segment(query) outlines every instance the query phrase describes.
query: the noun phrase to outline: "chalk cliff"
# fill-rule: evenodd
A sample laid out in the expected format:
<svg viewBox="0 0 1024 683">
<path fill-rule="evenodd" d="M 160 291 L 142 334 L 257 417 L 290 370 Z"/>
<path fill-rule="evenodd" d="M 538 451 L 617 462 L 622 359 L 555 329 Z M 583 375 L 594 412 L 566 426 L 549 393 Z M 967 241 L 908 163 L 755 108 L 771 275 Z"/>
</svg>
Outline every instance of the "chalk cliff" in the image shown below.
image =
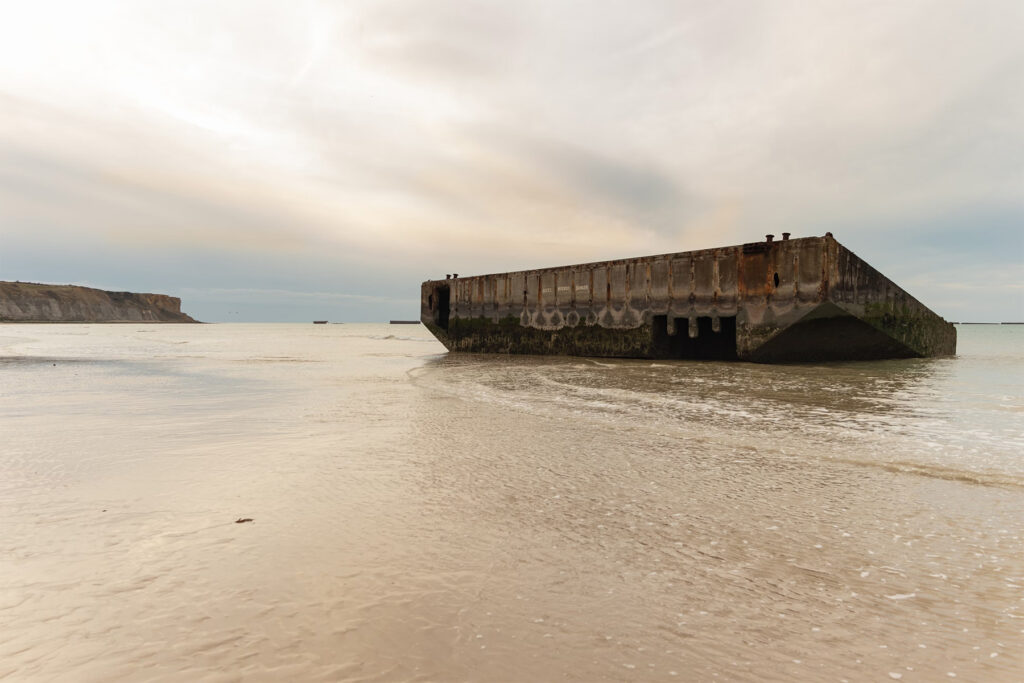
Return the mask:
<svg viewBox="0 0 1024 683">
<path fill-rule="evenodd" d="M 0 322 L 170 322 L 193 323 L 198 321 L 181 312 L 180 298 L 159 294 L 120 292 L 114 292 L 73 285 L 55 285 L 15 282 L 0 282 Z"/>
</svg>

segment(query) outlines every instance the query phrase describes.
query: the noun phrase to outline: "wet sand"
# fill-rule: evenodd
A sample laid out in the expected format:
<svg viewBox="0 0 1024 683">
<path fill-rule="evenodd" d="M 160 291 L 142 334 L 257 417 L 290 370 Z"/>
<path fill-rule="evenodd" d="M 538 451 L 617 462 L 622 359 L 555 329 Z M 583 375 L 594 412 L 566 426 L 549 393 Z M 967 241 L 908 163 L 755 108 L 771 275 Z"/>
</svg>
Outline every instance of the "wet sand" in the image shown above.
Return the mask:
<svg viewBox="0 0 1024 683">
<path fill-rule="evenodd" d="M 0 520 L 0 676 L 15 680 L 645 680 L 1021 680 L 1024 662 L 1024 468 L 1012 458 L 1019 394 L 1001 395 L 981 378 L 948 365 L 840 367 L 820 371 L 752 366 L 659 367 L 652 363 L 444 356 L 422 330 L 381 326 L 230 326 L 179 329 L 100 326 L 0 330 Z M 960 386 L 957 401 L 982 401 L 980 412 L 935 398 Z M 965 413 L 977 434 L 954 422 Z M 1012 388 L 1015 375 L 995 371 Z"/>
</svg>

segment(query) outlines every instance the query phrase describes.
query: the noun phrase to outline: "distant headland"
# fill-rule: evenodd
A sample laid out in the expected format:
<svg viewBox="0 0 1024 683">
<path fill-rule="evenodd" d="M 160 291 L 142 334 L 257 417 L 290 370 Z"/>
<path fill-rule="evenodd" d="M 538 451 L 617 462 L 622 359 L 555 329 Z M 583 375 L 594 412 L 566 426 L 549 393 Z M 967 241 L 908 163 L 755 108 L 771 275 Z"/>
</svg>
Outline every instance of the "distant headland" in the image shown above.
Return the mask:
<svg viewBox="0 0 1024 683">
<path fill-rule="evenodd" d="M 125 322 L 166 323 L 194 323 L 199 322 L 181 311 L 181 298 L 161 294 L 106 291 L 82 286 L 0 281 L 0 322 L 47 322 L 92 323 Z"/>
</svg>

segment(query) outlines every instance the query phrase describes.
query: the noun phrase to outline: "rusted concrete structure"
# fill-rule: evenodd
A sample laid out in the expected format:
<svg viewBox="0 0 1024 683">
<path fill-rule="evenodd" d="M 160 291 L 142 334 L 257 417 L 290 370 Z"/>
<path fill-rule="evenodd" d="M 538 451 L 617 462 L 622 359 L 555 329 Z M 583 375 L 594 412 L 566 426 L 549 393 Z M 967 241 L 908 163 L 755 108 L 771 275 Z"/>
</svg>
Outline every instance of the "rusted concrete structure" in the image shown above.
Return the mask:
<svg viewBox="0 0 1024 683">
<path fill-rule="evenodd" d="M 789 240 L 786 233 L 783 239 L 720 248 L 518 272 L 426 281 L 421 287 L 421 320 L 449 350 L 456 351 L 620 357 L 743 360 L 758 362 L 782 362 L 923 357 L 955 354 L 956 329 L 839 243 L 830 235 Z"/>
</svg>

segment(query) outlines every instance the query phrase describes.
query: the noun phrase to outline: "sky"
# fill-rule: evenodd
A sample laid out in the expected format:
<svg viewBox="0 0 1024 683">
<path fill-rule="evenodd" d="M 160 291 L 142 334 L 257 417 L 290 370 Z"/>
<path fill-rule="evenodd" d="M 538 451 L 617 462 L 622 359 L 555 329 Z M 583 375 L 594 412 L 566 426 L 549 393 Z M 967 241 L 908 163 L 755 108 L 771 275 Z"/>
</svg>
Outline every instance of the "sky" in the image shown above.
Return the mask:
<svg viewBox="0 0 1024 683">
<path fill-rule="evenodd" d="M 838 240 L 949 321 L 1024 321 L 1024 4 L 1020 0 L 772 1 L 434 0 L 315 1 L 310 0 L 0 0 L 0 278 L 180 295 L 185 311 L 204 321 L 373 321 L 418 317 L 419 282 L 454 272 L 470 275 L 740 244 L 787 231 L 797 237 L 833 233 Z"/>
</svg>

